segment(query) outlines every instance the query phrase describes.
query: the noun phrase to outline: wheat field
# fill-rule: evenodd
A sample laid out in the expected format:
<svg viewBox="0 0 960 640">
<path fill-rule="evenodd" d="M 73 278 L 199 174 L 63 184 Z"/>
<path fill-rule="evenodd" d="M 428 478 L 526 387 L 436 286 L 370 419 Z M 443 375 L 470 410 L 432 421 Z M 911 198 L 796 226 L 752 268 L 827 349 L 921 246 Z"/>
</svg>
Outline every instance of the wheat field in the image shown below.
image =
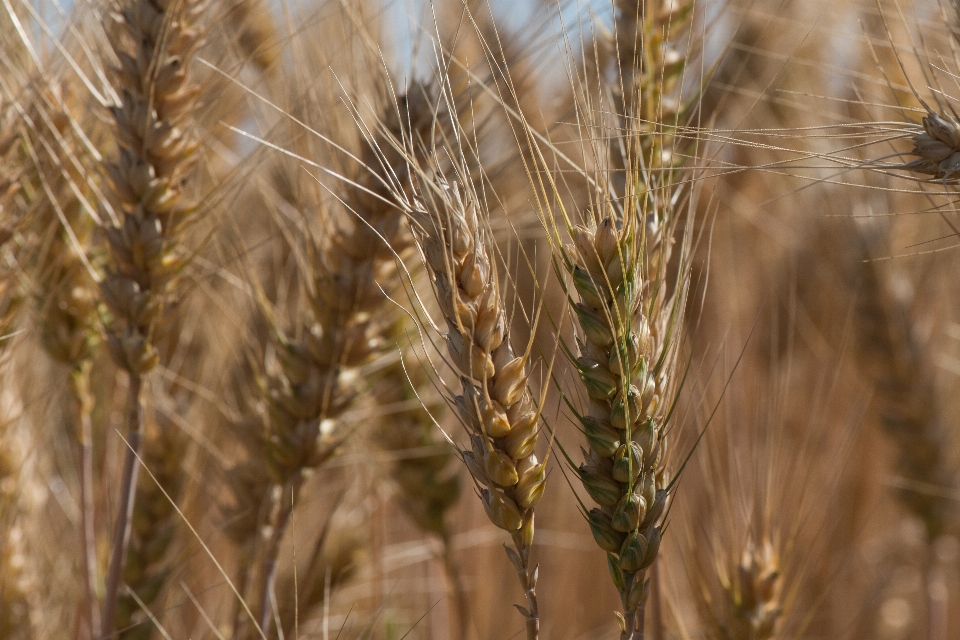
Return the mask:
<svg viewBox="0 0 960 640">
<path fill-rule="evenodd" d="M 960 431 L 960 313 L 950 265 L 960 257 L 960 6 L 951 0 L 614 0 L 610 2 L 380 2 L 376 0 L 4 0 L 0 9 L 0 640 L 78 639 L 651 640 L 949 640 L 960 635 Z"/>
</svg>

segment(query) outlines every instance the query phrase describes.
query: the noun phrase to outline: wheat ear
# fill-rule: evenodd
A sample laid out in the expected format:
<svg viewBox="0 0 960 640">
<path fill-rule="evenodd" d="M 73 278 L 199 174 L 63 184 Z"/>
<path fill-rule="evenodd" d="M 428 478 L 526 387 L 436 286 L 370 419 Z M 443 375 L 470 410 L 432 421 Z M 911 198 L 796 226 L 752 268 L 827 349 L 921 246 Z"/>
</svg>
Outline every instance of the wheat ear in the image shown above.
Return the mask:
<svg viewBox="0 0 960 640">
<path fill-rule="evenodd" d="M 727 576 L 723 581 L 729 618 L 720 629 L 723 640 L 769 640 L 775 636 L 777 622 L 782 612 L 780 601 L 781 577 L 778 558 L 770 541 L 766 540 L 759 548 L 750 540 L 732 576 Z"/>
<path fill-rule="evenodd" d="M 678 383 L 676 371 L 677 336 L 682 320 L 689 278 L 687 253 L 689 229 L 686 233 L 674 287 L 669 287 L 667 276 L 677 225 L 676 209 L 684 200 L 667 175 L 647 175 L 640 155 L 642 132 L 633 126 L 623 135 L 627 143 L 626 194 L 621 205 L 601 194 L 581 225 L 546 215 L 559 274 L 568 284 L 569 302 L 579 325 L 576 353 L 569 350 L 590 403 L 578 417 L 589 448 L 578 474 L 588 494 L 599 506 L 589 511 L 588 522 L 597 544 L 607 552 L 610 572 L 624 607 L 620 621 L 623 640 L 642 638 L 647 587 L 646 572 L 656 559 L 661 540 L 661 519 L 669 496 L 665 452 L 669 418 Z M 564 245 L 561 221 L 573 243 Z"/>
<path fill-rule="evenodd" d="M 442 560 L 451 592 L 461 635 L 466 634 L 467 608 L 463 590 L 450 548 L 450 531 L 445 515 L 460 497 L 460 478 L 449 469 L 454 453 L 438 436 L 433 421 L 440 407 L 423 408 L 424 393 L 431 385 L 422 368 L 416 366 L 418 356 L 412 349 L 404 348 L 410 323 L 406 313 L 396 313 L 394 322 L 385 337 L 387 343 L 398 345 L 402 359 L 390 363 L 383 369 L 377 383 L 376 403 L 390 408 L 389 417 L 381 421 L 374 435 L 379 448 L 398 457 L 391 465 L 390 472 L 399 491 L 397 502 L 421 530 L 439 537 L 443 546 Z M 364 209 L 390 207 L 391 185 L 407 190 L 410 186 L 407 160 L 395 142 L 404 138 L 420 140 L 428 139 L 433 129 L 440 126 L 430 106 L 432 87 L 414 83 L 400 96 L 396 107 L 383 114 L 381 128 L 373 133 L 361 159 L 367 171 L 357 182 L 365 187 L 365 191 L 357 190 L 351 197 Z M 397 234 L 392 245 L 400 259 L 405 259 L 410 252 L 412 240 L 409 230 L 404 227 Z M 421 272 L 412 272 L 409 276 L 416 279 Z"/>
<path fill-rule="evenodd" d="M 689 50 L 694 39 L 683 37 L 689 34 L 693 15 L 693 3 L 689 0 L 617 0 L 614 35 L 616 56 L 615 80 L 612 87 L 617 111 L 624 126 L 639 133 L 640 152 L 647 171 L 666 182 L 673 175 L 671 170 L 684 163 L 684 148 L 688 142 L 679 138 L 678 131 L 690 118 L 700 93 L 683 86 L 688 63 L 695 58 L 694 51 Z M 619 145 L 622 137 L 614 136 L 611 145 Z M 614 151 L 615 159 L 622 156 L 624 149 Z"/>
<path fill-rule="evenodd" d="M 931 176 L 939 181 L 955 180 L 960 170 L 960 124 L 955 117 L 948 114 L 939 114 L 929 111 L 922 121 L 923 131 L 913 136 L 914 147 L 910 153 L 918 158 L 903 165 L 904 169 Z"/>
<path fill-rule="evenodd" d="M 69 96 L 57 85 L 41 87 L 25 112 L 22 145 L 30 159 L 29 169 L 23 177 L 34 193 L 28 218 L 32 241 L 37 246 L 30 266 L 35 275 L 33 294 L 39 307 L 41 343 L 48 355 L 67 369 L 69 382 L 67 386 L 72 404 L 72 437 L 77 447 L 77 468 L 80 487 L 81 542 L 84 582 L 85 614 L 91 637 L 100 636 L 100 617 L 96 597 L 99 580 L 96 558 L 93 451 L 91 415 L 93 400 L 89 390 L 91 361 L 97 345 L 96 289 L 86 255 L 90 247 L 94 221 L 83 209 L 87 192 L 84 166 L 65 158 L 86 158 L 70 129 Z"/>
<path fill-rule="evenodd" d="M 115 615 L 134 505 L 138 456 L 142 441 L 143 409 L 141 402 L 142 377 L 158 364 L 157 342 L 163 337 L 165 311 L 176 302 L 177 282 L 185 261 L 181 249 L 184 230 L 194 218 L 195 207 L 185 201 L 183 189 L 196 161 L 196 147 L 188 131 L 198 89 L 190 80 L 191 61 L 202 35 L 196 25 L 204 4 L 190 0 L 127 0 L 112 13 L 108 39 L 119 63 L 114 68 L 121 100 L 112 110 L 118 155 L 107 167 L 115 199 L 115 215 L 103 211 L 103 219 L 114 221 L 104 227 L 108 250 L 101 294 L 111 316 L 106 323 L 106 343 L 116 364 L 129 374 L 127 419 L 127 447 L 122 474 L 119 505 L 103 609 L 103 634 L 111 635 L 115 627 Z"/>
<path fill-rule="evenodd" d="M 377 400 L 389 413 L 374 433 L 379 448 L 395 457 L 390 466 L 390 474 L 398 490 L 397 503 L 422 531 L 437 536 L 442 544 L 441 560 L 444 567 L 461 638 L 467 635 L 467 602 L 451 547 L 451 532 L 446 513 L 458 502 L 461 491 L 460 476 L 450 467 L 455 454 L 447 443 L 436 436 L 434 421 L 441 412 L 443 406 L 421 405 L 432 390 L 423 368 L 417 366 L 416 357 L 412 350 L 406 350 L 404 360 L 389 364 L 377 384 Z"/>
<path fill-rule="evenodd" d="M 34 637 L 30 619 L 31 605 L 24 567 L 23 533 L 20 507 L 21 467 L 25 454 L 16 444 L 11 423 L 7 416 L 0 416 L 0 637 L 16 640 L 28 640 Z M 17 140 L 12 108 L 8 107 L 0 94 L 0 357 L 5 354 L 11 342 L 11 333 L 22 304 L 23 295 L 16 278 L 17 260 L 10 246 L 21 220 L 20 207 L 16 200 L 22 187 L 19 180 L 22 171 L 13 154 Z"/>
<path fill-rule="evenodd" d="M 487 515 L 493 524 L 511 533 L 515 549 L 506 550 L 516 570 L 527 601 L 527 608 L 517 606 L 526 619 L 527 638 L 533 640 L 539 636 L 539 614 L 536 593 L 538 567 L 531 567 L 530 556 L 534 534 L 534 508 L 542 498 L 545 484 L 545 463 L 539 462 L 534 451 L 540 426 L 540 411 L 528 383 L 529 350 L 516 355 L 507 332 L 507 319 L 481 203 L 469 182 L 450 184 L 436 171 L 417 171 L 417 203 L 409 211 L 415 239 L 434 282 L 434 291 L 446 324 L 445 342 L 451 365 L 461 377 L 461 394 L 451 398 L 469 435 L 471 448 L 460 453 L 478 487 Z M 470 179 L 465 171 L 459 175 Z"/>
<path fill-rule="evenodd" d="M 268 633 L 271 623 L 269 601 L 276 577 L 277 561 L 282 539 L 300 491 L 307 476 L 335 455 L 347 434 L 337 420 L 358 395 L 357 369 L 381 353 L 394 309 L 381 290 L 382 285 L 389 295 L 398 282 L 397 257 L 406 254 L 411 241 L 404 225 L 404 214 L 384 195 L 405 165 L 401 159 L 387 159 L 386 165 L 368 164 L 371 171 L 358 180 L 363 189 L 352 189 L 342 197 L 350 213 L 333 227 L 323 241 L 309 247 L 308 271 L 310 314 L 299 332 L 303 339 L 294 340 L 274 321 L 275 348 L 279 365 L 263 377 L 262 387 L 266 421 L 252 448 L 265 451 L 270 465 L 266 473 L 238 466 L 237 488 L 263 497 L 258 512 L 271 533 L 259 553 L 262 565 L 255 576 L 245 578 L 255 594 L 262 631 Z M 433 119 L 419 117 L 403 95 L 393 109 L 391 135 L 399 135 L 400 117 L 429 126 Z M 376 138 L 364 155 L 370 161 L 378 159 Z M 246 623 L 238 616 L 237 625 L 246 629 Z"/>
</svg>

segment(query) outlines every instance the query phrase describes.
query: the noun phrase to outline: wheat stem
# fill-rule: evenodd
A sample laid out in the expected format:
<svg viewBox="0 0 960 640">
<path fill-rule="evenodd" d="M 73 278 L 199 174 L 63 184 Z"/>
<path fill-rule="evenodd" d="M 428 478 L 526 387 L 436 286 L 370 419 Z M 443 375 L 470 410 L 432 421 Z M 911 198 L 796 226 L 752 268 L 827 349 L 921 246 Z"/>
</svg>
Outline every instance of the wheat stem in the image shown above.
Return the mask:
<svg viewBox="0 0 960 640">
<path fill-rule="evenodd" d="M 280 504 L 279 512 L 274 522 L 272 531 L 263 553 L 263 562 L 261 588 L 257 602 L 260 604 L 260 625 L 262 633 L 269 637 L 273 619 L 273 610 L 271 606 L 276 580 L 280 549 L 286 530 L 289 525 L 296 501 L 303 483 L 302 478 L 298 478 L 286 484 L 279 498 Z"/>
<path fill-rule="evenodd" d="M 444 536 L 442 542 L 443 546 L 442 559 L 446 580 L 448 584 L 447 591 L 452 594 L 451 607 L 454 611 L 459 638 L 467 638 L 469 626 L 469 610 L 467 596 L 461 577 L 461 569 L 454 560 L 449 536 Z"/>
<path fill-rule="evenodd" d="M 130 372 L 129 379 L 127 417 L 127 445 L 121 479 L 119 509 L 112 542 L 110 563 L 107 579 L 102 619 L 104 636 L 111 636 L 115 630 L 117 605 L 128 544 L 130 539 L 139 465 L 137 463 L 142 443 L 143 411 L 140 398 L 142 379 L 139 374 Z"/>
<path fill-rule="evenodd" d="M 92 426 L 90 412 L 91 401 L 88 396 L 89 362 L 71 372 L 70 389 L 74 404 L 74 410 L 79 426 L 77 437 L 78 443 L 78 467 L 80 475 L 80 504 L 82 552 L 82 559 L 84 575 L 84 603 L 90 627 L 91 638 L 99 638 L 101 634 L 100 612 L 97 603 L 98 569 L 97 565 L 95 519 Z"/>
<path fill-rule="evenodd" d="M 662 619 L 661 585 L 659 575 L 659 570 L 660 564 L 659 559 L 652 564 L 651 573 L 651 632 L 652 640 L 664 640 L 663 617 Z"/>
</svg>

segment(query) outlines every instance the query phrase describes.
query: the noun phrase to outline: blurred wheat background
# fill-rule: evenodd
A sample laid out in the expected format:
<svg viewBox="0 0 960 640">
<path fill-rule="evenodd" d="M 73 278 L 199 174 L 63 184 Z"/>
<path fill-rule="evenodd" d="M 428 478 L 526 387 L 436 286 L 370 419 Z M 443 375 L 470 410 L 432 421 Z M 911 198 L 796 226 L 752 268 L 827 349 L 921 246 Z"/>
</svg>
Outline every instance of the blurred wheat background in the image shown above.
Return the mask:
<svg viewBox="0 0 960 640">
<path fill-rule="evenodd" d="M 72 3 L 3 0 L 0 10 L 0 639 L 209 638 L 662 640 L 909 639 L 960 638 L 960 433 L 960 308 L 955 304 L 960 166 L 960 8 L 950 0 L 616 0 L 609 3 L 333 0 L 97 0 Z"/>
</svg>

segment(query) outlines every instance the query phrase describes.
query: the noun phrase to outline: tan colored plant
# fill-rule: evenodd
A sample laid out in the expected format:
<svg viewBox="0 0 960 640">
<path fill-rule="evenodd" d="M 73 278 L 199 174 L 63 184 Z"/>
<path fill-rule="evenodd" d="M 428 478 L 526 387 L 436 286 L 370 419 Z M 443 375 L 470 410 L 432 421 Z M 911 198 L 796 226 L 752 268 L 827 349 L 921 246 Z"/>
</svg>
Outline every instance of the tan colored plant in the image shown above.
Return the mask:
<svg viewBox="0 0 960 640">
<path fill-rule="evenodd" d="M 400 493 L 398 500 L 401 507 L 423 531 L 437 535 L 449 543 L 450 529 L 445 520 L 446 513 L 459 497 L 459 479 L 448 467 L 454 456 L 447 443 L 438 440 L 432 433 L 436 427 L 420 403 L 423 397 L 416 392 L 428 393 L 428 382 L 422 379 L 414 357 L 414 363 L 407 362 L 407 369 L 400 362 L 390 365 L 378 382 L 377 402 L 389 413 L 376 430 L 377 444 L 385 451 L 398 456 L 391 464 L 391 473 Z M 431 406 L 429 410 L 435 417 L 441 407 Z"/>
<path fill-rule="evenodd" d="M 372 147 L 365 152 L 367 172 L 358 180 L 358 187 L 343 195 L 348 215 L 338 220 L 331 217 L 327 235 L 308 246 L 303 276 L 308 284 L 309 314 L 294 339 L 271 316 L 276 363 L 262 375 L 262 421 L 247 433 L 251 460 L 236 468 L 234 481 L 240 505 L 256 505 L 256 525 L 248 518 L 243 530 L 235 529 L 235 538 L 245 546 L 250 571 L 243 581 L 254 599 L 261 632 L 270 633 L 271 607 L 280 545 L 306 478 L 336 454 L 350 432 L 338 419 L 362 390 L 357 371 L 380 354 L 395 311 L 383 291 L 389 295 L 399 289 L 398 258 L 407 254 L 410 240 L 401 211 L 384 196 L 405 166 L 401 159 L 381 165 Z M 431 114 L 422 114 L 405 95 L 387 112 L 389 129 L 397 133 L 412 120 L 417 126 L 432 126 Z M 238 612 L 237 623 L 242 638 L 251 628 Z M 266 539 L 256 541 L 257 530 L 267 531 Z"/>
<path fill-rule="evenodd" d="M 118 154 L 106 167 L 113 190 L 112 207 L 103 206 L 101 213 L 108 247 L 100 295 L 111 313 L 105 324 L 107 346 L 117 366 L 128 373 L 127 448 L 121 480 L 119 507 L 103 609 L 103 632 L 109 636 L 115 628 L 116 607 L 131 529 L 143 420 L 142 391 L 143 379 L 158 363 L 157 343 L 163 338 L 169 309 L 177 304 L 178 282 L 189 256 L 182 244 L 186 228 L 195 218 L 196 209 L 183 192 L 195 164 L 197 146 L 190 133 L 190 120 L 196 108 L 197 87 L 190 79 L 191 61 L 201 40 L 200 17 L 204 4 L 193 0 L 175 1 L 130 0 L 119 5 L 112 14 L 107 36 L 117 61 L 113 68 L 120 100 L 112 109 Z"/>
<path fill-rule="evenodd" d="M 508 332 L 508 318 L 482 200 L 474 189 L 462 155 L 456 169 L 457 182 L 449 182 L 439 171 L 438 156 L 427 156 L 428 167 L 419 167 L 411 154 L 416 194 L 408 209 L 415 239 L 433 280 L 434 291 L 447 328 L 443 335 L 451 367 L 460 377 L 460 395 L 449 389 L 449 402 L 455 406 L 470 439 L 470 448 L 460 452 L 474 480 L 490 522 L 510 533 L 515 547 L 506 551 L 516 570 L 528 604 L 518 608 L 526 619 L 527 637 L 532 640 L 539 636 L 539 612 L 536 594 L 538 568 L 532 565 L 530 556 L 534 534 L 534 509 L 542 497 L 546 480 L 545 461 L 540 463 L 535 452 L 541 417 L 538 400 L 529 384 L 528 364 L 532 342 L 522 354 L 515 353 Z"/>
<path fill-rule="evenodd" d="M 782 611 L 780 600 L 780 570 L 777 556 L 770 541 L 766 539 L 761 549 L 749 541 L 738 565 L 734 569 L 733 574 L 725 577 L 723 586 L 728 598 L 729 620 L 721 629 L 721 634 L 725 640 L 768 640 L 775 637 L 776 623 Z"/>
<path fill-rule="evenodd" d="M 567 291 L 569 308 L 577 318 L 576 347 L 565 349 L 577 370 L 589 403 L 575 412 L 589 447 L 577 472 L 589 496 L 599 505 L 585 514 L 597 544 L 608 553 L 610 574 L 622 600 L 623 614 L 618 614 L 622 640 L 643 638 L 645 604 L 648 593 L 647 571 L 658 556 L 670 483 L 666 465 L 666 438 L 679 382 L 676 363 L 689 279 L 690 226 L 683 230 L 680 258 L 672 265 L 671 254 L 685 206 L 689 216 L 691 201 L 671 179 L 672 172 L 648 171 L 645 164 L 645 124 L 627 118 L 621 141 L 624 152 L 624 199 L 610 199 L 616 172 L 602 173 L 593 182 L 592 205 L 579 221 L 573 220 L 561 203 L 555 215 L 551 201 L 559 201 L 557 187 L 548 179 L 541 183 L 540 213 L 549 231 L 556 270 Z M 599 127 L 590 134 L 591 139 L 604 139 Z"/>
</svg>

